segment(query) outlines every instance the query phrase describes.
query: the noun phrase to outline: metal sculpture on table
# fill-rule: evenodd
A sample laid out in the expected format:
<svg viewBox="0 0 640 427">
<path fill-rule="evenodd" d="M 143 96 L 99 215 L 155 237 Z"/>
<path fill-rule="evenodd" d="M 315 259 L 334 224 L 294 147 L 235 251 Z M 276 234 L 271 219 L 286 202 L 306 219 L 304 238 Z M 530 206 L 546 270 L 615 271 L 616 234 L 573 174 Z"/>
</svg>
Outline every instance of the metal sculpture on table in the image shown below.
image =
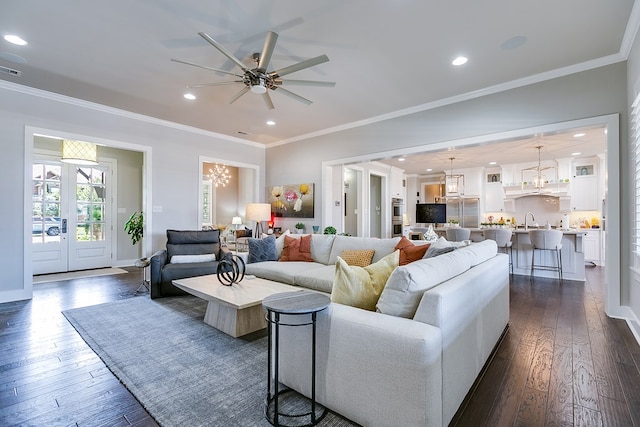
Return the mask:
<svg viewBox="0 0 640 427">
<path fill-rule="evenodd" d="M 235 255 L 230 255 L 219 262 L 217 269 L 217 277 L 221 284 L 226 286 L 230 286 L 243 280 L 245 273 L 245 264 L 244 259 Z"/>
</svg>

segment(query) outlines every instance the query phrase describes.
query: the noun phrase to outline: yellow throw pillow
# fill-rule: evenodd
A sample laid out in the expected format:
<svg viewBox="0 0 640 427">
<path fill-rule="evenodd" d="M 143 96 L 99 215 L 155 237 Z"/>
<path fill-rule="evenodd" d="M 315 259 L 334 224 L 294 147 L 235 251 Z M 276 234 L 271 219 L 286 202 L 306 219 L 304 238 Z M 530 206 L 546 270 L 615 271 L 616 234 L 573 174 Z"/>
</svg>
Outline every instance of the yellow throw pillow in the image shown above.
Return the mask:
<svg viewBox="0 0 640 427">
<path fill-rule="evenodd" d="M 372 249 L 368 250 L 343 250 L 340 256 L 349 266 L 354 266 L 365 267 L 371 264 L 371 261 L 375 253 L 375 250 Z"/>
<path fill-rule="evenodd" d="M 332 288 L 331 299 L 333 302 L 356 307 L 372 311 L 375 311 L 376 305 L 388 278 L 399 263 L 399 251 L 396 250 L 375 263 L 365 267 L 349 266 L 341 257 L 337 257 L 334 283 Z"/>
</svg>

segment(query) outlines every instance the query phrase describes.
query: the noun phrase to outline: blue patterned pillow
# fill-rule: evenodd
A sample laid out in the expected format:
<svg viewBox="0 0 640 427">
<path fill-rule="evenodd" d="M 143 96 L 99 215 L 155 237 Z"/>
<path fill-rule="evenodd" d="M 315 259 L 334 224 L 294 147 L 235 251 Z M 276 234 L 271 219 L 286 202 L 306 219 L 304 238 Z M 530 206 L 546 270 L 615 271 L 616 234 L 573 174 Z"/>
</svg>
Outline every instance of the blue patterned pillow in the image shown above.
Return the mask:
<svg viewBox="0 0 640 427">
<path fill-rule="evenodd" d="M 249 251 L 247 263 L 254 263 L 266 261 L 278 261 L 278 256 L 276 246 L 276 240 L 275 236 L 271 235 L 263 239 L 249 238 L 248 243 Z"/>
</svg>

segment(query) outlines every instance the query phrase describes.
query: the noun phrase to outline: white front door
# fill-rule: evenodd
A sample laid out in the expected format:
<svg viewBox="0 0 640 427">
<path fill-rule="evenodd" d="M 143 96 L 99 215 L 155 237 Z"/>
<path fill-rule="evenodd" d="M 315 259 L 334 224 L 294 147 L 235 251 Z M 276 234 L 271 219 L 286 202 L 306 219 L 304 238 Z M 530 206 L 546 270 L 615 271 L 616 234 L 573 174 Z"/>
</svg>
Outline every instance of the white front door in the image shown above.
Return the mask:
<svg viewBox="0 0 640 427">
<path fill-rule="evenodd" d="M 110 168 L 108 164 L 95 166 L 83 166 L 67 164 L 45 157 L 35 157 L 32 168 L 32 222 L 33 274 L 43 274 L 111 266 L 111 228 L 110 207 L 111 201 Z"/>
</svg>

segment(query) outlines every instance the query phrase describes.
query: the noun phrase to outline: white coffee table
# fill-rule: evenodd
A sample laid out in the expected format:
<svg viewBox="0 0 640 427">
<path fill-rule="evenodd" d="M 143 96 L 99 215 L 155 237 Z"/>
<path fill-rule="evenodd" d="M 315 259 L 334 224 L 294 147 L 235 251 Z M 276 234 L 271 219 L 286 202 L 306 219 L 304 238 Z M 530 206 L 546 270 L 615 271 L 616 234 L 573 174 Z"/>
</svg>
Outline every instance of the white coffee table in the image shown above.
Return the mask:
<svg viewBox="0 0 640 427">
<path fill-rule="evenodd" d="M 205 323 L 234 337 L 239 337 L 266 328 L 265 315 L 262 306 L 262 300 L 266 297 L 280 292 L 302 291 L 301 288 L 259 278 L 245 279 L 241 283 L 236 283 L 231 286 L 225 286 L 220 283 L 216 275 L 201 276 L 176 280 L 172 282 L 177 287 L 193 295 L 208 301 L 208 304 L 204 319 Z"/>
</svg>

